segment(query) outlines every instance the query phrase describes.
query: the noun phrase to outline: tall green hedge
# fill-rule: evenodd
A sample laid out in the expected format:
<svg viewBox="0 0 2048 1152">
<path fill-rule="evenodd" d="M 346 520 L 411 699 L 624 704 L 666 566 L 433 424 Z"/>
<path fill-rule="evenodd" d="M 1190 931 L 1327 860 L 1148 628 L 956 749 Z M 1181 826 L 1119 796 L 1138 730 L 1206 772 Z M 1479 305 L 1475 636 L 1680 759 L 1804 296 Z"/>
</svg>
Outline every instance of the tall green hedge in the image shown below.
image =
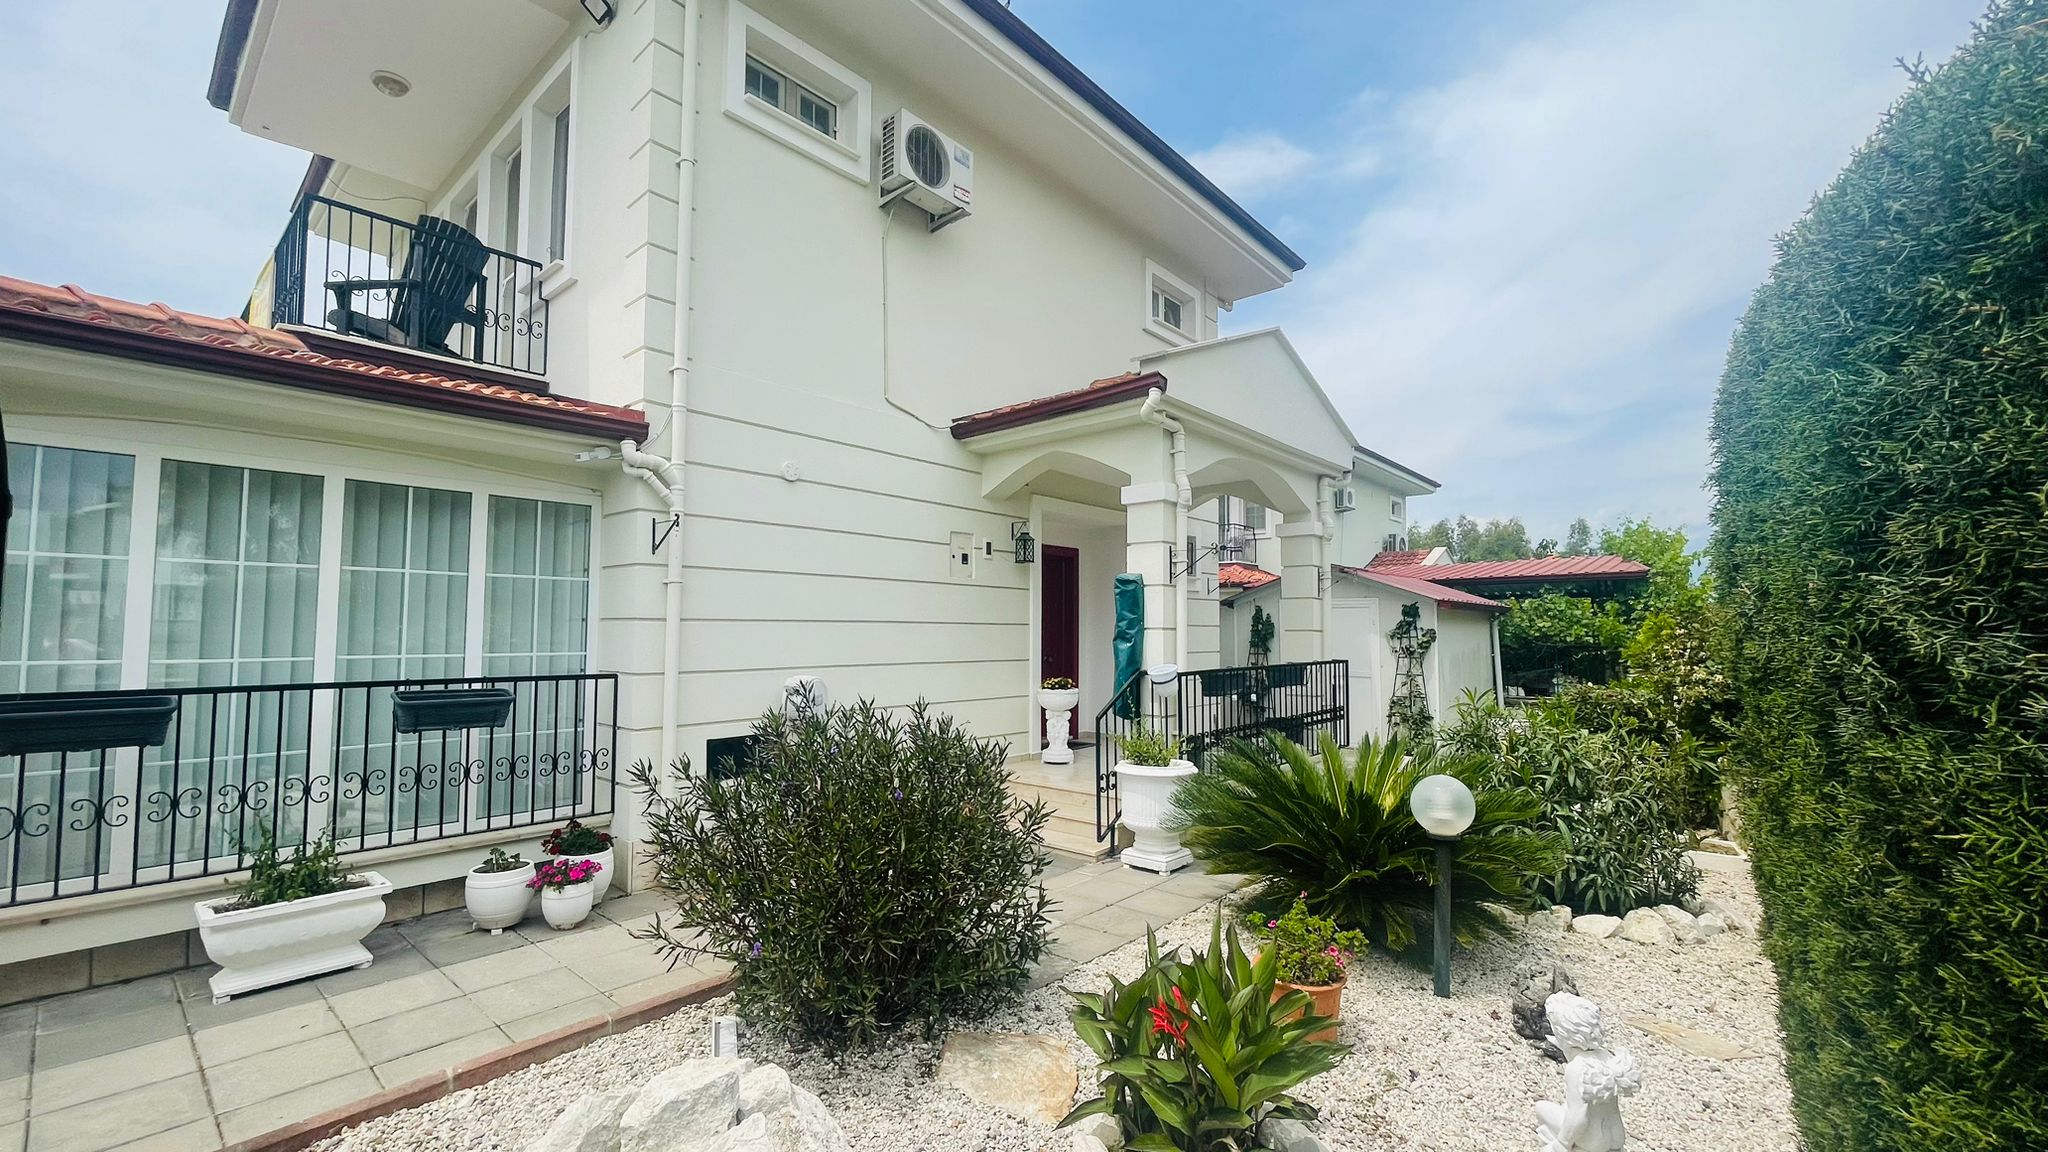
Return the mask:
<svg viewBox="0 0 2048 1152">
<path fill-rule="evenodd" d="M 1713 420 L 1716 576 L 1739 632 L 1733 661 L 1742 710 L 1737 748 L 1770 954 L 1780 974 L 1783 1028 L 1801 1127 L 1813 1151 L 2048 1149 L 2048 338 L 2048 0 L 1995 4 L 1959 56 L 1914 86 L 1779 247 L 1779 260 L 1734 337 Z"/>
</svg>

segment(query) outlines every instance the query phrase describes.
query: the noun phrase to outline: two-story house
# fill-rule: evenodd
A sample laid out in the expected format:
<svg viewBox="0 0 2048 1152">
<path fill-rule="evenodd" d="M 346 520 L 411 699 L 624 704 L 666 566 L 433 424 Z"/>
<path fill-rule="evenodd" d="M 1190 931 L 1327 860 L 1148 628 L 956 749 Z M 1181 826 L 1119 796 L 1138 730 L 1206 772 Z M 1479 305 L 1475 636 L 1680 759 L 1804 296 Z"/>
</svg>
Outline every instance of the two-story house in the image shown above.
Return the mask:
<svg viewBox="0 0 2048 1152">
<path fill-rule="evenodd" d="M 1278 330 L 1218 336 L 1218 312 L 1286 284 L 1303 260 L 996 0 L 367 0 L 229 0 L 208 96 L 239 129 L 316 155 L 240 320 L 0 279 L 0 388 L 17 516 L 9 529 L 0 660 L 0 704 L 58 715 L 121 692 L 171 697 L 176 713 L 155 744 L 81 751 L 28 742 L 0 749 L 0 952 L 14 997 L 184 963 L 192 900 L 218 891 L 263 833 L 289 843 L 327 835 L 433 908 L 486 844 L 527 843 L 571 815 L 635 836 L 624 766 L 687 756 L 704 772 L 803 676 L 834 700 L 927 701 L 1025 755 L 1040 746 L 1039 680 L 1075 676 L 1083 734 L 1114 693 L 1112 581 L 1141 576 L 1144 663 L 1211 669 L 1224 662 L 1216 564 L 1235 506 L 1267 508 L 1278 662 L 1330 658 L 1336 526 L 1435 486 L 1361 443 Z M 478 728 L 408 722 L 393 697 L 452 684 L 509 690 L 510 714 Z M 1079 813 L 1064 832 L 1086 850 L 1102 823 Z"/>
</svg>

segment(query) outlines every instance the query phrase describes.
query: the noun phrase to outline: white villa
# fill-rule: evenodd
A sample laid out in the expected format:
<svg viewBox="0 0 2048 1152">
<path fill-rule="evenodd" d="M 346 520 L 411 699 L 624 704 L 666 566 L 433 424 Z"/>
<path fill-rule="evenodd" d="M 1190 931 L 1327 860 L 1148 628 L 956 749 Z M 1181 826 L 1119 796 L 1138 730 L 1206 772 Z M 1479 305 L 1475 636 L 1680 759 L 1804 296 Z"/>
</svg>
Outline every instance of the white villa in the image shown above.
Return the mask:
<svg viewBox="0 0 2048 1152">
<path fill-rule="evenodd" d="M 1024 774 L 1061 808 L 1048 842 L 1083 853 L 1114 851 L 1115 798 L 1100 781 L 1118 574 L 1142 578 L 1142 663 L 1180 668 L 1183 735 L 1261 724 L 1351 738 L 1383 728 L 1394 671 L 1384 635 L 1412 601 L 1442 635 L 1426 680 L 1436 707 L 1499 684 L 1492 602 L 1368 564 L 1404 544 L 1405 501 L 1438 485 L 1382 454 L 1390 429 L 1349 426 L 1278 329 L 1219 336 L 1219 313 L 1288 283 L 1303 260 L 996 0 L 228 0 L 209 97 L 239 129 L 315 154 L 241 319 L 223 319 L 0 277 L 0 389 L 11 496 L 0 643 L 0 1004 L 196 963 L 191 902 L 233 883 L 248 845 L 327 837 L 401 886 L 393 916 L 460 905 L 461 876 L 490 845 L 524 849 L 571 816 L 635 841 L 626 765 L 686 756 L 700 773 L 742 756 L 751 722 L 806 676 L 832 701 L 929 702 L 1028 760 L 1041 746 L 1040 678 L 1076 678 L 1083 749 L 1068 774 Z M 480 721 L 441 711 L 451 688 L 499 690 L 510 710 Z M 1273 651 L 1254 661 L 1243 625 L 1255 602 L 1277 620 Z M 1224 586 L 1224 565 L 1254 566 L 1264 587 Z M 1285 688 L 1309 701 L 1299 714 L 1272 703 Z"/>
</svg>

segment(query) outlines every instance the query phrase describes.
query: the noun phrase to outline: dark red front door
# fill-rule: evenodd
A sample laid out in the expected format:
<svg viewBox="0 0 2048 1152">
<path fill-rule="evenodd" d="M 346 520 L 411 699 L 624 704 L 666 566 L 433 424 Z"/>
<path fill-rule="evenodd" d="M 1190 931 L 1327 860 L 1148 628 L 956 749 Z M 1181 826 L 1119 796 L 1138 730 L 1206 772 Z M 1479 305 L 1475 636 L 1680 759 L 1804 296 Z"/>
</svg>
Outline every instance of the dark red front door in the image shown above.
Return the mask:
<svg viewBox="0 0 2048 1152">
<path fill-rule="evenodd" d="M 1041 556 L 1041 679 L 1058 676 L 1079 680 L 1079 646 L 1080 584 L 1077 549 L 1055 545 L 1042 545 Z M 1079 731 L 1081 717 L 1075 716 L 1072 730 Z"/>
</svg>

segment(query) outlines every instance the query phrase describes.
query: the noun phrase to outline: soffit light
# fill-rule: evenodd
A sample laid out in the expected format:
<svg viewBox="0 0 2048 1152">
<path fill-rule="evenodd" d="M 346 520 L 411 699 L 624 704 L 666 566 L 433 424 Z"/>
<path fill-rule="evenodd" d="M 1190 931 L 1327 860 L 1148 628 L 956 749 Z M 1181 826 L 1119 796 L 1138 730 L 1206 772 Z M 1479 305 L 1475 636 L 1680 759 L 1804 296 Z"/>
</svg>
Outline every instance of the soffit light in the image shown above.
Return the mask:
<svg viewBox="0 0 2048 1152">
<path fill-rule="evenodd" d="M 370 73 L 370 82 L 375 89 L 388 97 L 399 98 L 408 94 L 412 87 L 411 82 L 396 73 L 380 69 Z"/>
<path fill-rule="evenodd" d="M 1469 828 L 1476 815 L 1476 806 L 1472 792 L 1464 783 L 1449 775 L 1438 774 L 1426 777 L 1416 784 L 1411 794 L 1411 810 L 1416 820 L 1430 835 L 1441 838 L 1455 838 Z"/>
</svg>

